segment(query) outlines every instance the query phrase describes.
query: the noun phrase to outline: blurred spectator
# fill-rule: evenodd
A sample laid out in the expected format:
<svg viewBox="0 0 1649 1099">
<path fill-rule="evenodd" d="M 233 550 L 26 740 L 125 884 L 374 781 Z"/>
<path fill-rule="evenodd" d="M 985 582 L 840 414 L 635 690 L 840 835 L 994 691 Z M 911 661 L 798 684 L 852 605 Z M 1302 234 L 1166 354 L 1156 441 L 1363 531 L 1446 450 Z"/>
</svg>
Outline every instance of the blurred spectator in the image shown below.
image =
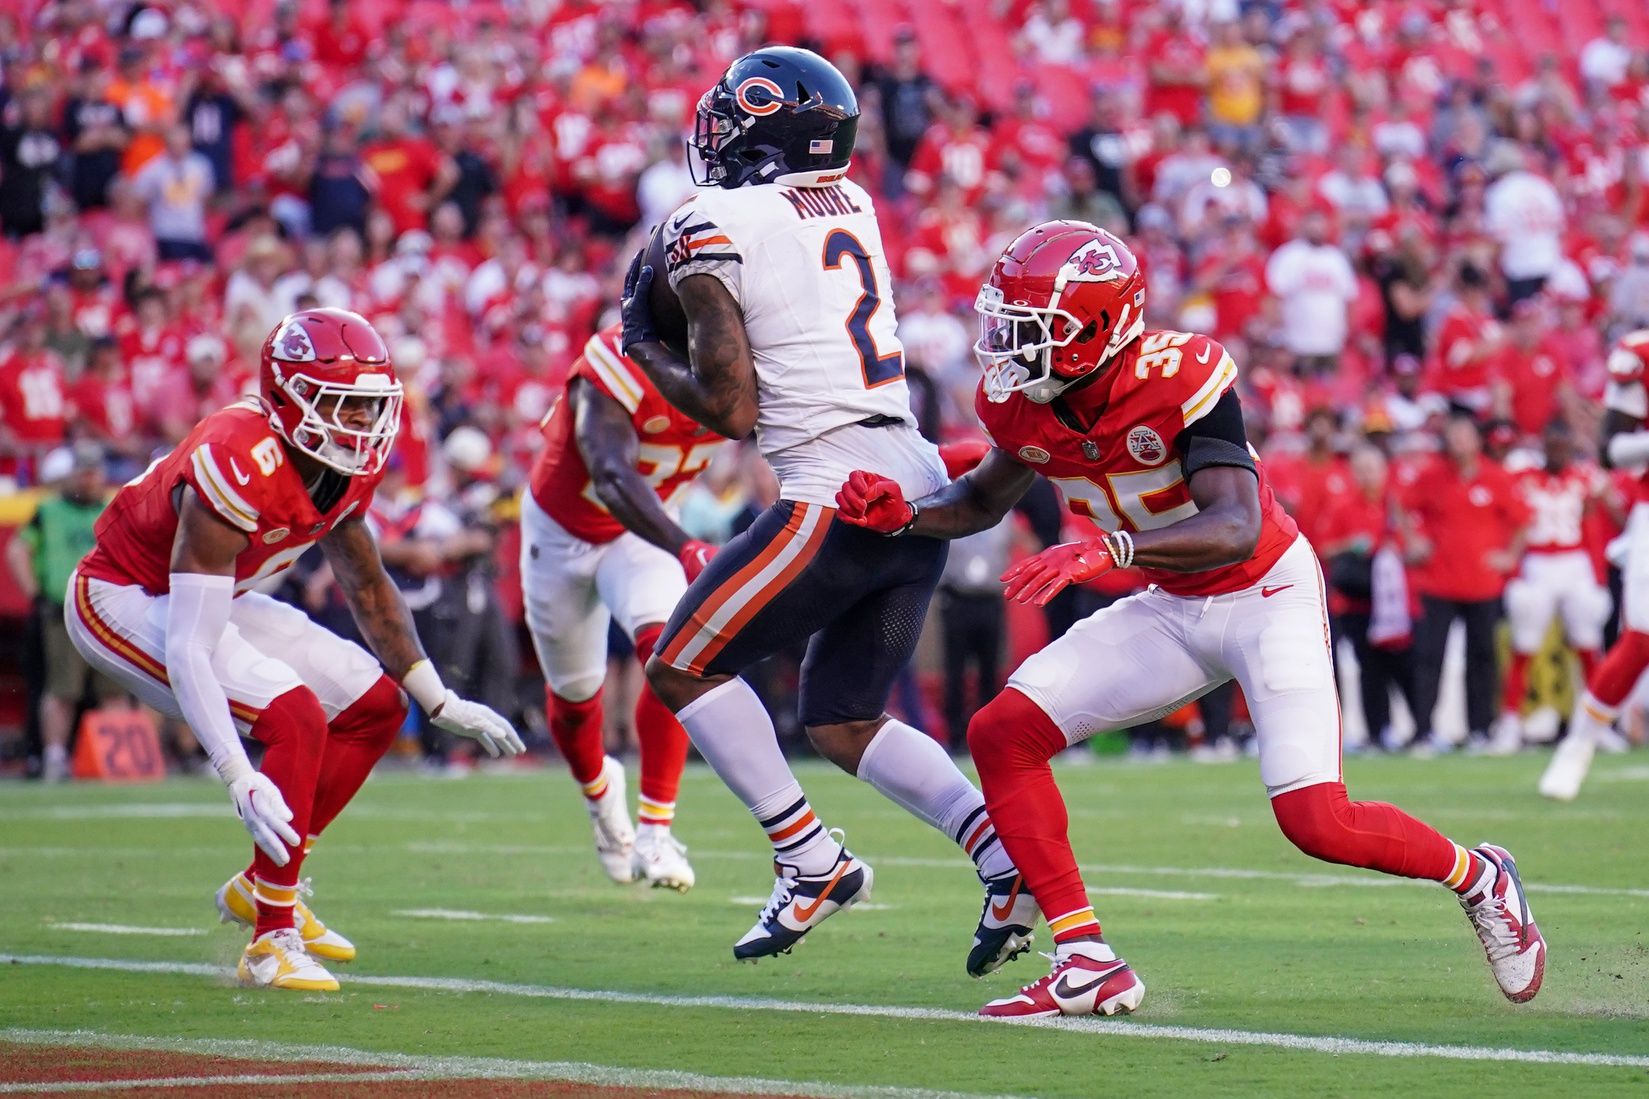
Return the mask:
<svg viewBox="0 0 1649 1099">
<path fill-rule="evenodd" d="M 1494 180 L 1485 194 L 1485 225 L 1500 245 L 1500 268 L 1506 280 L 1508 296 L 1513 303 L 1540 291 L 1563 257 L 1564 207 L 1556 188 L 1546 179 L 1525 168 L 1526 153 L 1518 147 L 1504 141 L 1496 147 L 1487 167 Z"/>
<path fill-rule="evenodd" d="M 1609 297 L 1608 320 L 1610 327 L 1618 331 L 1649 327 L 1649 231 L 1639 230 L 1629 238 L 1627 264 L 1614 280 Z"/>
<path fill-rule="evenodd" d="M 211 164 L 206 157 L 194 151 L 189 131 L 184 125 L 168 128 L 164 149 L 148 161 L 132 180 L 135 194 L 148 204 L 151 227 L 161 261 L 187 259 L 210 262 L 214 257 L 206 238 L 206 205 L 215 185 Z"/>
<path fill-rule="evenodd" d="M 66 381 L 62 361 L 45 343 L 46 328 L 42 308 L 35 304 L 24 311 L 17 323 L 9 353 L 0 359 L 0 476 L 16 476 L 19 470 L 34 470 L 34 465 L 45 452 L 64 441 L 71 409 L 65 398 Z"/>
<path fill-rule="evenodd" d="M 888 154 L 901 170 L 909 165 L 932 120 L 932 105 L 937 96 L 936 86 L 923 70 L 921 49 L 913 29 L 905 27 L 896 32 L 892 65 L 875 80 L 881 108 L 881 116 Z"/>
<path fill-rule="evenodd" d="M 1567 418 L 1574 410 L 1577 397 L 1567 358 L 1557 348 L 1558 341 L 1550 326 L 1550 306 L 1543 297 L 1526 298 L 1513 305 L 1505 342 L 1495 364 L 1495 405 L 1498 414 L 1511 421 L 1521 438 L 1538 438 L 1556 418 Z"/>
<path fill-rule="evenodd" d="M 70 451 L 56 451 L 44 465 L 42 479 L 50 482 L 56 490 L 42 497 L 32 515 L 6 547 L 6 559 L 14 581 L 33 608 L 31 630 L 41 646 L 40 659 L 28 665 L 42 670 L 43 681 L 31 685 L 31 693 L 39 697 L 39 718 L 42 742 L 42 777 L 49 782 L 68 778 L 68 747 L 77 710 L 87 699 L 107 700 L 121 693 L 114 682 L 91 669 L 70 642 L 64 618 L 64 605 L 72 571 L 95 542 L 93 528 L 106 503 L 103 456 L 96 444 L 81 442 Z M 62 470 L 44 468 L 61 464 Z"/>
<path fill-rule="evenodd" d="M 1455 405 L 1477 412 L 1487 412 L 1491 399 L 1492 368 L 1503 347 L 1505 331 L 1493 315 L 1487 272 L 1467 262 L 1458 269 L 1454 286 L 1454 300 L 1445 316 L 1435 339 L 1434 386 L 1444 398 Z"/>
<path fill-rule="evenodd" d="M 31 88 L 24 91 L 0 113 L 0 226 L 8 237 L 15 238 L 39 232 L 44 226 L 46 193 L 65 163 L 65 152 L 57 137 L 51 116 L 53 103 L 44 88 Z"/>
<path fill-rule="evenodd" d="M 1302 218 L 1299 235 L 1276 250 L 1266 264 L 1267 289 L 1278 299 L 1282 342 L 1305 369 L 1323 374 L 1334 369 L 1347 340 L 1349 306 L 1358 294 L 1355 275 L 1344 253 L 1328 241 L 1328 215 L 1316 208 Z"/>
<path fill-rule="evenodd" d="M 386 102 L 380 115 L 377 136 L 362 149 L 362 156 L 376 200 L 389 215 L 397 233 L 426 228 L 428 212 L 448 195 L 458 180 L 458 167 L 426 138 L 413 132 L 405 100 L 397 96 Z"/>
<path fill-rule="evenodd" d="M 1113 198 L 1120 208 L 1129 208 L 1134 200 L 1132 168 L 1134 153 L 1122 127 L 1123 114 L 1116 95 L 1103 89 L 1094 89 L 1092 114 L 1087 124 L 1070 137 L 1071 151 L 1091 166 L 1094 187 Z M 1071 182 L 1072 189 L 1076 189 L 1077 181 L 1073 178 Z"/>
<path fill-rule="evenodd" d="M 1188 26 L 1181 7 L 1174 5 L 1161 8 L 1162 28 L 1147 41 L 1145 51 L 1148 82 L 1146 113 L 1151 116 L 1164 111 L 1186 126 L 1199 122 L 1202 114 L 1204 90 L 1209 84 L 1207 53 L 1201 37 Z"/>
<path fill-rule="evenodd" d="M 1465 638 L 1465 690 L 1469 736 L 1473 744 L 1484 744 L 1499 707 L 1499 676 L 1495 635 L 1503 615 L 1500 594 L 1521 557 L 1529 511 L 1511 475 L 1484 453 L 1482 430 L 1469 414 L 1457 413 L 1450 418 L 1443 432 L 1444 452 L 1418 474 L 1402 496 L 1398 518 L 1422 608 L 1414 633 L 1416 735 L 1436 747 L 1448 747 L 1435 738 L 1433 722 L 1448 635 L 1457 620 L 1463 623 Z"/>
<path fill-rule="evenodd" d="M 335 123 L 324 132 L 323 143 L 310 168 L 307 190 L 310 230 L 318 236 L 326 236 L 344 227 L 364 235 L 371 201 L 370 176 L 362 158 L 356 134 L 346 123 Z"/>
<path fill-rule="evenodd" d="M 1391 691 L 1398 690 L 1412 711 L 1416 706 L 1409 635 L 1375 637 L 1373 614 L 1376 591 L 1376 554 L 1394 552 L 1387 460 L 1378 448 L 1364 443 L 1353 450 L 1347 463 L 1351 487 L 1325 502 L 1316 542 L 1326 575 L 1334 637 L 1350 642 L 1360 673 L 1360 701 L 1370 744 L 1381 745 L 1390 743 Z"/>
<path fill-rule="evenodd" d="M 1599 89 L 1612 90 L 1625 80 L 1634 53 L 1627 41 L 1627 27 L 1624 19 L 1618 14 L 1608 17 L 1604 34 L 1589 41 L 1581 51 L 1579 61 L 1580 74 L 1588 83 Z"/>
<path fill-rule="evenodd" d="M 73 90 L 63 109 L 63 134 L 71 155 L 69 179 L 73 202 L 82 210 L 94 209 L 107 204 L 110 186 L 120 171 L 122 154 L 128 138 L 119 108 L 108 98 L 109 70 L 93 57 L 82 59 Z"/>
<path fill-rule="evenodd" d="M 1240 25 L 1234 21 L 1217 23 L 1212 30 L 1212 44 L 1207 53 L 1208 107 L 1209 121 L 1217 142 L 1247 149 L 1258 139 L 1258 126 L 1264 104 L 1265 57 L 1243 38 Z"/>
<path fill-rule="evenodd" d="M 1079 63 L 1082 58 L 1084 34 L 1082 23 L 1072 14 L 1069 0 L 1044 0 L 1033 5 L 1025 18 L 1021 39 L 1030 53 L 1045 63 L 1063 65 Z"/>
</svg>

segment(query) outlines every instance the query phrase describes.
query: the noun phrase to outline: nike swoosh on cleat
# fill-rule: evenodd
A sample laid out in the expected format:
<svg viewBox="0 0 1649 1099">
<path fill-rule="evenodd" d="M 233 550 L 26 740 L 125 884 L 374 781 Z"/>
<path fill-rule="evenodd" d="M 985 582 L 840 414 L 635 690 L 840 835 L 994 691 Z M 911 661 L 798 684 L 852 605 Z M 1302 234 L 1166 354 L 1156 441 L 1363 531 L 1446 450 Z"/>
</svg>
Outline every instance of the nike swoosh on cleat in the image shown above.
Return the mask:
<svg viewBox="0 0 1649 1099">
<path fill-rule="evenodd" d="M 991 904 L 990 909 L 992 917 L 999 921 L 1005 922 L 1011 914 L 1016 900 L 1020 892 L 1023 878 L 1016 876 L 1010 892 L 1005 902 L 999 906 L 994 900 Z"/>
<path fill-rule="evenodd" d="M 1072 986 L 1068 975 L 1062 975 L 1051 990 L 1058 997 L 1070 999 L 1078 997 L 1096 988 L 1118 973 L 1126 970 L 1126 965 L 1120 961 L 1111 968 L 1082 985 Z"/>
<path fill-rule="evenodd" d="M 810 918 L 830 895 L 832 891 L 848 868 L 849 862 L 845 860 L 837 866 L 835 873 L 820 894 L 805 905 L 798 901 L 793 902 L 793 913 L 798 922 L 804 922 Z"/>
<path fill-rule="evenodd" d="M 1262 598 L 1269 598 L 1276 594 L 1293 587 L 1293 584 L 1288 584 L 1275 587 L 1262 587 L 1261 592 Z"/>
</svg>

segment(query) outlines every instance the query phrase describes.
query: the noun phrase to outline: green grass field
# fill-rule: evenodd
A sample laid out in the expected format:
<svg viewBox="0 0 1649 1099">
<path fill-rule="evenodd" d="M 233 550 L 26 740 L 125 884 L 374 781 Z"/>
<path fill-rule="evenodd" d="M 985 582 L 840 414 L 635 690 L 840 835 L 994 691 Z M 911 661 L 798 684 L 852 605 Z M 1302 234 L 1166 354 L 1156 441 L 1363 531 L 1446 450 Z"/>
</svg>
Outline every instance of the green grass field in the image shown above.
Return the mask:
<svg viewBox="0 0 1649 1099">
<path fill-rule="evenodd" d="M 1354 796 L 1398 801 L 1468 844 L 1491 838 L 1516 853 L 1550 951 L 1544 992 L 1520 1008 L 1500 998 L 1458 906 L 1440 888 L 1324 866 L 1297 854 L 1273 827 L 1254 766 L 1101 762 L 1062 770 L 1078 850 L 1109 938 L 1149 985 L 1144 1009 L 1130 1020 L 1020 1027 L 968 1018 L 979 1004 L 1045 972 L 1034 953 L 979 983 L 964 976 L 963 960 L 981 897 L 968 864 L 948 843 L 855 781 L 817 764 L 800 769 L 814 804 L 878 870 L 874 905 L 829 920 L 793 956 L 744 967 L 729 954 L 772 884 L 762 835 L 708 771 L 689 770 L 677 832 L 691 847 L 700 882 L 688 896 L 615 886 L 600 876 L 574 786 L 555 769 L 442 782 L 393 773 L 374 778 L 309 860 L 319 913 L 360 947 L 339 994 L 310 996 L 236 989 L 226 975 L 244 942 L 242 932 L 216 925 L 211 892 L 245 859 L 246 839 L 215 782 L 181 780 L 147 788 L 0 786 L 0 1013 L 0 1040 L 128 1048 L 154 1037 L 181 1049 L 222 1049 L 219 1040 L 248 1039 L 359 1060 L 369 1054 L 478 1058 L 475 1075 L 556 1077 L 658 1086 L 676 1078 L 617 1070 L 681 1070 L 680 1082 L 709 1090 L 908 1095 L 922 1091 L 1048 1096 L 1245 1094 L 1349 1095 L 1499 1093 L 1649 1096 L 1649 770 L 1640 757 L 1602 759 L 1580 802 L 1554 807 L 1533 794 L 1543 756 L 1508 759 L 1351 759 L 1347 769 Z M 583 1077 L 541 1063 L 578 1061 Z"/>
</svg>

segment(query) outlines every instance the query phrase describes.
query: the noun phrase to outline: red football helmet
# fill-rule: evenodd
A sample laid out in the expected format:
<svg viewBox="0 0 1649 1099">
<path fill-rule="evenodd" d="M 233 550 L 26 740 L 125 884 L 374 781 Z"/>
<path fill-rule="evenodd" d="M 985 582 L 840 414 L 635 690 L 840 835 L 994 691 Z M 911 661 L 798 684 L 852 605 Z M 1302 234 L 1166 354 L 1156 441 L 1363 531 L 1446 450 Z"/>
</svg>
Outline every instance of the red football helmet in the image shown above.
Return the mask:
<svg viewBox="0 0 1649 1099">
<path fill-rule="evenodd" d="M 987 398 L 994 402 L 1005 401 L 1011 393 L 1021 391 L 1032 401 L 1045 404 L 1079 379 L 1098 370 L 1144 330 L 1145 280 L 1136 259 L 1121 239 L 1098 227 L 1081 221 L 1059 220 L 1035 225 L 1015 239 L 996 262 L 974 305 L 981 318 L 981 334 L 974 347 L 984 369 Z"/>
<path fill-rule="evenodd" d="M 332 468 L 349 476 L 366 476 L 382 469 L 399 429 L 403 394 L 383 340 L 368 321 L 356 313 L 336 308 L 316 308 L 291 314 L 280 322 L 262 346 L 260 379 L 262 395 L 271 409 L 271 425 L 287 443 Z"/>
</svg>

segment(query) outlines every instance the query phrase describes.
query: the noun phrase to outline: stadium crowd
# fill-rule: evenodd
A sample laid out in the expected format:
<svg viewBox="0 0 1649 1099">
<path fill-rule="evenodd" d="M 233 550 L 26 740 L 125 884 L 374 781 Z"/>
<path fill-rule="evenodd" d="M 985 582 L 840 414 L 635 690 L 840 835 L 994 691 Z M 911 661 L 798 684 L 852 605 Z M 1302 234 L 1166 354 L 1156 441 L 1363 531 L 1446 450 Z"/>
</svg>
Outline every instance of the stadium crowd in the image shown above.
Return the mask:
<svg viewBox="0 0 1649 1099">
<path fill-rule="evenodd" d="M 1494 637 L 1527 514 L 1502 466 L 1537 465 L 1551 446 L 1594 451 L 1610 342 L 1649 323 L 1649 13 L 1626 0 L 1416 0 L 1410 3 L 1054 0 L 845 0 L 582 0 L 448 4 L 425 0 L 256 0 L 232 9 L 186 0 L 28 0 L 0 12 L 0 478 L 11 493 L 43 484 L 52 452 L 82 443 L 57 464 L 77 470 L 94 443 L 118 483 L 247 386 L 262 339 L 285 313 L 315 303 L 359 310 L 384 331 L 409 394 L 403 434 L 377 509 L 386 558 L 447 639 L 447 681 L 516 712 L 518 657 L 511 509 L 568 365 L 617 305 L 619 274 L 645 232 L 692 190 L 683 143 L 697 99 L 729 59 L 770 39 L 816 45 L 862 90 L 856 178 L 876 195 L 895 274 L 901 333 L 924 432 L 949 441 L 975 434 L 972 298 L 1001 245 L 1039 217 L 1080 217 L 1124 235 L 1147 268 L 1150 324 L 1212 333 L 1243 366 L 1245 410 L 1275 485 L 1323 556 L 1340 634 L 1357 657 L 1371 742 L 1391 745 L 1389 685 L 1429 731 L 1451 622 L 1465 621 L 1467 733 L 1486 741 L 1502 706 Z M 1025 536 L 1006 530 L 958 543 L 941 594 L 944 702 L 930 707 L 915 679 L 902 704 L 935 732 L 965 726 L 964 665 L 973 664 L 987 698 L 1011 653 L 995 578 Z M 747 449 L 715 463 L 683 515 L 694 536 L 722 541 L 775 491 L 759 457 Z M 1600 576 L 1630 485 L 1617 477 L 1586 521 Z M 1240 701 L 1219 693 L 1171 724 L 1201 726 L 1211 744 L 1241 715 Z M 1055 630 L 1133 582 L 1122 572 L 1025 628 Z M 346 617 L 323 569 L 307 572 L 292 597 L 317 616 Z M 1026 510 L 1035 541 L 1059 541 L 1061 523 L 1046 503 Z M 1454 502 L 1495 493 L 1492 523 Z"/>
</svg>

